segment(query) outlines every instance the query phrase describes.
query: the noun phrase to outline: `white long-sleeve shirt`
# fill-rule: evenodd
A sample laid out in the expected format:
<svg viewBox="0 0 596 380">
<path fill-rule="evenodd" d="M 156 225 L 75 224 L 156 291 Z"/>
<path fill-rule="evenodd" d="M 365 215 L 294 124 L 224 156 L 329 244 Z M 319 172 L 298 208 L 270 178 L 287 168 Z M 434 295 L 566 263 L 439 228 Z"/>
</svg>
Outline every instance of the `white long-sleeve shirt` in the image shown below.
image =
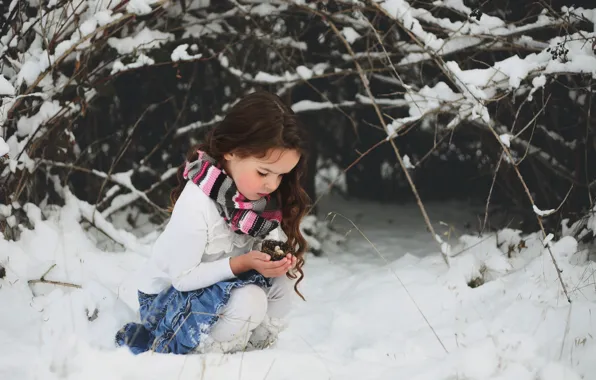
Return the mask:
<svg viewBox="0 0 596 380">
<path fill-rule="evenodd" d="M 188 181 L 176 203 L 169 221 L 161 235 L 157 238 L 152 249 L 152 255 L 140 273 L 138 288 L 142 293 L 157 294 L 171 285 L 179 291 L 189 291 L 204 288 L 221 281 L 235 277 L 230 266 L 230 258 L 243 254 L 255 249 L 255 239 L 248 235 L 234 233 L 220 215 L 214 202 L 195 184 Z M 279 228 L 270 233 L 268 237 L 278 239 L 284 235 Z"/>
</svg>

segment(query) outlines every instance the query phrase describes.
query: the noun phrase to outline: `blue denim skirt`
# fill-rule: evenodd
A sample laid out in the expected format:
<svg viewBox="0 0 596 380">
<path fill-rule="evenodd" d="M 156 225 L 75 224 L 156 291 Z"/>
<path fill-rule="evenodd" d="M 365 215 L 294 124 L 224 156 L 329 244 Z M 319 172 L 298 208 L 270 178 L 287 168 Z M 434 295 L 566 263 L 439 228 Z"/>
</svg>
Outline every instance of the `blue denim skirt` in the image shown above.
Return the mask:
<svg viewBox="0 0 596 380">
<path fill-rule="evenodd" d="M 258 285 L 265 288 L 271 286 L 270 280 L 255 271 L 249 271 L 232 280 L 219 282 L 209 287 L 187 292 L 178 291 L 171 286 L 158 294 L 146 294 L 139 291 L 138 296 L 140 311 L 141 323 L 127 323 L 116 334 L 116 345 L 121 346 L 127 346 L 135 354 L 151 351 L 162 353 L 183 354 L 190 353 L 198 347 L 204 334 L 207 334 L 218 319 L 221 308 L 227 304 L 232 290 L 250 284 Z"/>
</svg>

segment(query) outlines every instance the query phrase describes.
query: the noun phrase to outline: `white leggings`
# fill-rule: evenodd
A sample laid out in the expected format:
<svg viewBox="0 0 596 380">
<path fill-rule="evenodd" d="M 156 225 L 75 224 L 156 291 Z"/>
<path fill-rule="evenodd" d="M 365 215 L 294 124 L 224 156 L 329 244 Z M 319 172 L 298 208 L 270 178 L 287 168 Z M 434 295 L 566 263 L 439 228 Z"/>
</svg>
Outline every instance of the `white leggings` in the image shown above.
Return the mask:
<svg viewBox="0 0 596 380">
<path fill-rule="evenodd" d="M 220 312 L 221 316 L 213 326 L 209 334 L 214 343 L 230 343 L 225 351 L 230 351 L 232 347 L 245 346 L 249 340 L 261 340 L 270 339 L 271 334 L 277 334 L 283 327 L 283 319 L 291 309 L 293 291 L 295 280 L 291 279 L 284 275 L 272 279 L 272 288 L 264 289 L 256 285 L 248 285 L 232 290 L 229 301 Z"/>
</svg>

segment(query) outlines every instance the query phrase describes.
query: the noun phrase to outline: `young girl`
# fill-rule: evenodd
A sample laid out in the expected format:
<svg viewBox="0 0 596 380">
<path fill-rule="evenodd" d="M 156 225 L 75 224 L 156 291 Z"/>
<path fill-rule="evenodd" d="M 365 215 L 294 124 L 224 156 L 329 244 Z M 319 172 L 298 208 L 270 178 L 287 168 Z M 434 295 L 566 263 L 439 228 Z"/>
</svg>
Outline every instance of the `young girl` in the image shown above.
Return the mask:
<svg viewBox="0 0 596 380">
<path fill-rule="evenodd" d="M 178 172 L 179 185 L 172 193 L 173 210 L 166 228 L 155 242 L 150 260 L 145 265 L 138 288 L 141 323 L 128 323 L 116 334 L 116 343 L 121 346 L 126 345 L 135 353 L 150 351 L 180 354 L 210 351 L 232 352 L 249 348 L 261 348 L 271 344 L 285 324 L 284 318 L 290 310 L 292 292 L 298 293 L 297 286 L 304 276 L 302 271 L 306 241 L 298 228 L 308 206 L 308 198 L 300 183 L 305 170 L 306 138 L 294 112 L 275 95 L 265 92 L 254 92 L 238 102 L 217 127 L 210 131 L 203 143 L 192 150 Z M 269 255 L 259 251 L 260 243 L 264 238 L 284 240 L 295 249 L 295 255 L 289 255 L 278 261 L 273 261 Z"/>
</svg>

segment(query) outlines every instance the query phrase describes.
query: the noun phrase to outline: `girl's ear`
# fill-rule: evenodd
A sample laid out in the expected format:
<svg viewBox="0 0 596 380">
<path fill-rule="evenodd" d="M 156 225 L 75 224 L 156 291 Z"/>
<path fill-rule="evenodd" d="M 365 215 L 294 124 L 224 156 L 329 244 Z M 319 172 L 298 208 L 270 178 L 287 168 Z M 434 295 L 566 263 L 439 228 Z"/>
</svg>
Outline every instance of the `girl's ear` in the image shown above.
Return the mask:
<svg viewBox="0 0 596 380">
<path fill-rule="evenodd" d="M 234 158 L 234 154 L 232 153 L 227 153 L 223 155 L 223 157 L 226 161 L 230 161 Z"/>
</svg>

